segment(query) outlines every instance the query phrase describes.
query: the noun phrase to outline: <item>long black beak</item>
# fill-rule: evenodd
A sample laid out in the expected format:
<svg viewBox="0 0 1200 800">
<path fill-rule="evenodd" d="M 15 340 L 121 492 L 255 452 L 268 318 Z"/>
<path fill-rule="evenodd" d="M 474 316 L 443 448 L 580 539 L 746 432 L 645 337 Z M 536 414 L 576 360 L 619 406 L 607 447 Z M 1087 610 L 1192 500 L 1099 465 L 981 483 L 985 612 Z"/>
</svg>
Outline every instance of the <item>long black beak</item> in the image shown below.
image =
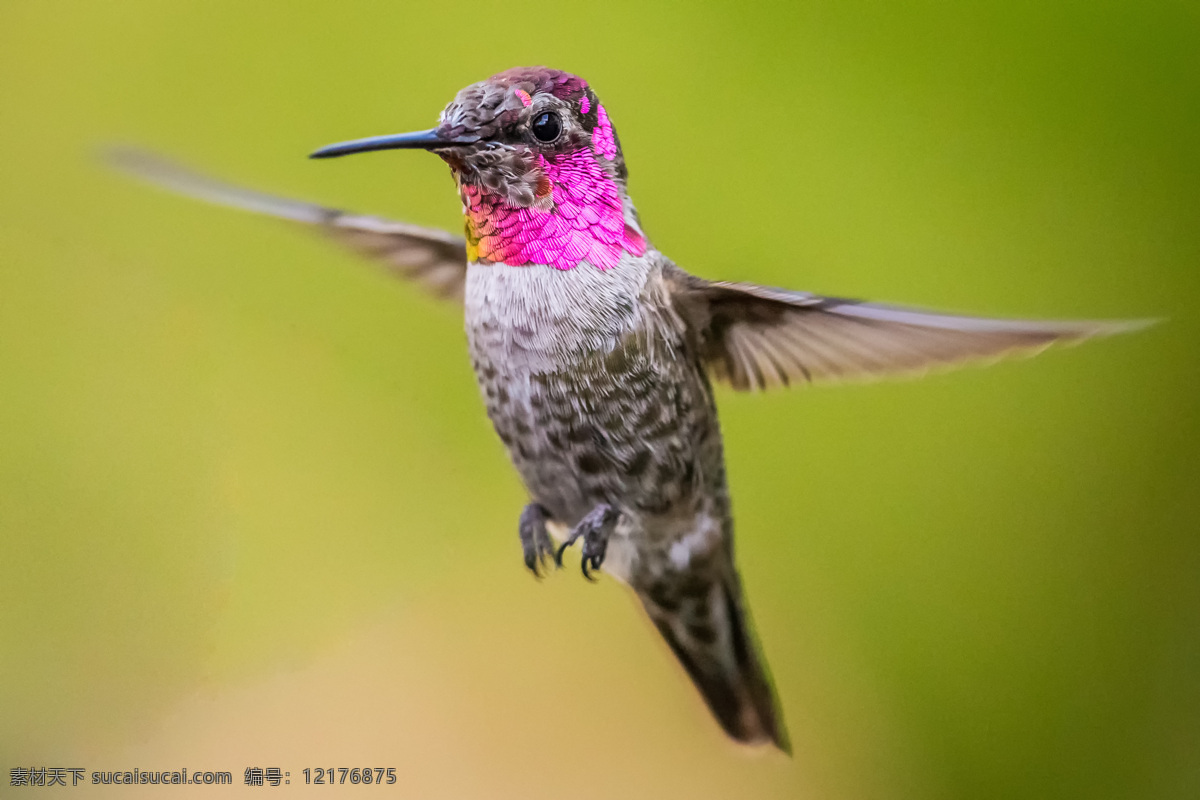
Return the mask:
<svg viewBox="0 0 1200 800">
<path fill-rule="evenodd" d="M 350 154 L 389 149 L 424 149 L 428 150 L 467 145 L 478 142 L 478 137 L 466 136 L 451 138 L 444 138 L 438 134 L 437 129 L 371 137 L 333 144 L 319 149 L 310 154 L 310 158 L 319 159 L 337 157 Z"/>
</svg>

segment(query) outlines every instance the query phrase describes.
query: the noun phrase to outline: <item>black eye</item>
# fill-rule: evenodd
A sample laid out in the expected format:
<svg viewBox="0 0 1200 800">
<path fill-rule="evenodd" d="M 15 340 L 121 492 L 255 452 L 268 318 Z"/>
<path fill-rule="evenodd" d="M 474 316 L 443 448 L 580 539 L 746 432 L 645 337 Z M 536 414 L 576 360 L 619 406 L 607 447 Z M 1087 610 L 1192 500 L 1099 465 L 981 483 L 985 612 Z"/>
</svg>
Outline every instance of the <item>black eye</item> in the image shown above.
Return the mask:
<svg viewBox="0 0 1200 800">
<path fill-rule="evenodd" d="M 547 143 L 552 142 L 560 135 L 562 127 L 558 115 L 552 112 L 544 112 L 536 117 L 532 125 L 532 130 L 535 136 L 539 141 Z"/>
</svg>

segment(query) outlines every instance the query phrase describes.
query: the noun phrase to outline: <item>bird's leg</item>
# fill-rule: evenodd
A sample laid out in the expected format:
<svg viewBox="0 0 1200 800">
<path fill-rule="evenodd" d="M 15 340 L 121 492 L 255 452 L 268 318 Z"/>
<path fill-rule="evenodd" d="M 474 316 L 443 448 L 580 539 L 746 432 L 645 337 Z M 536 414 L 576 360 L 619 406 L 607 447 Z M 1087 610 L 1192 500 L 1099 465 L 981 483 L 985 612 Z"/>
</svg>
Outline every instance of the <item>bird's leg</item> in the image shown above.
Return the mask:
<svg viewBox="0 0 1200 800">
<path fill-rule="evenodd" d="M 546 522 L 549 516 L 547 509 L 538 503 L 530 503 L 522 511 L 519 522 L 519 534 L 526 566 L 537 577 L 541 577 L 539 566 L 543 565 L 545 558 L 554 554 L 554 547 L 547 531 Z"/>
<path fill-rule="evenodd" d="M 561 568 L 563 552 L 577 540 L 582 538 L 582 572 L 587 580 L 594 580 L 591 576 L 589 569 L 598 569 L 604 559 L 609 537 L 614 529 L 620 512 L 611 504 L 603 503 L 593 508 L 574 528 L 555 554 L 556 565 Z"/>
</svg>

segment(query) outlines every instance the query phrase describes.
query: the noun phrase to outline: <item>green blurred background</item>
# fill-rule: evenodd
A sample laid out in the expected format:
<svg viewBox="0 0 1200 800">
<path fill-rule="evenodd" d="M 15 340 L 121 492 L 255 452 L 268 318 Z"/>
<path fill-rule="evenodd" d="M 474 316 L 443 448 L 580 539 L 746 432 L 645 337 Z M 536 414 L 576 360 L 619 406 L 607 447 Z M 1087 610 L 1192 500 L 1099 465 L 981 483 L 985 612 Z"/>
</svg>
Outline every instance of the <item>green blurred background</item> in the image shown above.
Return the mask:
<svg viewBox="0 0 1200 800">
<path fill-rule="evenodd" d="M 4 2 L 0 22 L 0 796 L 12 766 L 218 770 L 281 766 L 298 782 L 304 766 L 396 766 L 406 797 L 1184 798 L 1200 795 L 1200 322 L 1200 11 L 1178 0 L 878 4 L 874 2 L 730 3 Z M 1169 317 L 1146 332 L 990 368 L 903 382 L 747 396 L 720 391 L 744 580 L 795 743 L 795 758 L 751 757 L 727 744 L 625 591 L 609 579 L 588 586 L 572 568 L 538 584 L 521 566 L 514 525 L 525 496 L 484 416 L 465 354 L 460 314 L 319 239 L 281 224 L 164 195 L 103 170 L 90 155 L 105 142 L 139 143 L 244 184 L 458 230 L 461 224 L 450 176 L 437 158 L 405 152 L 314 164 L 304 154 L 330 141 L 428 126 L 458 88 L 512 65 L 545 63 L 585 75 L 610 108 L 632 170 L 631 190 L 654 243 L 697 274 L 981 313 L 1060 317 Z"/>
</svg>

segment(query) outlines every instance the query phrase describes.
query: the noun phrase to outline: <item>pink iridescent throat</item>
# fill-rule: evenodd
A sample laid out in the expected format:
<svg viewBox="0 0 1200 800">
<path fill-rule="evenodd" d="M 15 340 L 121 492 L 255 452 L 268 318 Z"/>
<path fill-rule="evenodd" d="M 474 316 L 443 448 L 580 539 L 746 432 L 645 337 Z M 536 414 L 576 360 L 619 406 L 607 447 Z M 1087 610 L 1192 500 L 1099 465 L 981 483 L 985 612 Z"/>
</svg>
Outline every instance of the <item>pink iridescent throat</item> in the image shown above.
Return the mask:
<svg viewBox="0 0 1200 800">
<path fill-rule="evenodd" d="M 623 250 L 638 257 L 646 251 L 645 239 L 626 224 L 619 188 L 598 161 L 597 154 L 610 161 L 616 158 L 616 145 L 607 116 L 602 105 L 598 111 L 599 121 L 593 134 L 593 148 L 549 156 L 538 155 L 539 165 L 549 180 L 548 192 L 553 203 L 525 208 L 513 207 L 502 197 L 465 182 L 461 188 L 467 222 L 467 247 L 469 261 L 484 259 L 512 266 L 544 264 L 563 270 L 573 269 L 584 260 L 603 270 L 617 266 Z"/>
</svg>

